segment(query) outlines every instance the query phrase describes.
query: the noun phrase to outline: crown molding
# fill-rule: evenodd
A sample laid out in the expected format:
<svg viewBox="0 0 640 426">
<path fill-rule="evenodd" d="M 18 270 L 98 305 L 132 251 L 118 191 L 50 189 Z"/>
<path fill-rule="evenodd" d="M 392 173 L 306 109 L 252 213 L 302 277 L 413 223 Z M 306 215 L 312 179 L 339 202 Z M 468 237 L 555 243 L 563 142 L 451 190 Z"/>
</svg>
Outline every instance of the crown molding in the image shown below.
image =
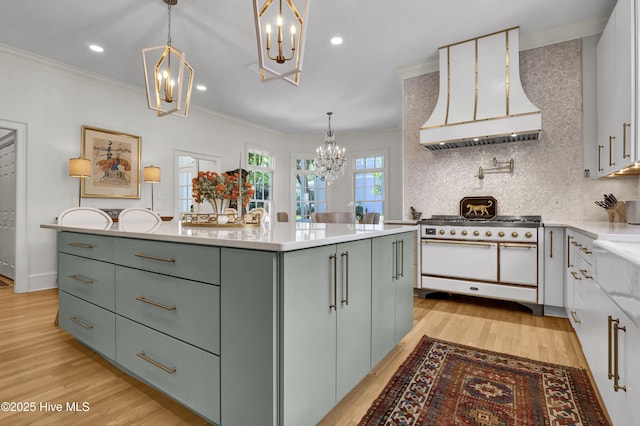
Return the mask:
<svg viewBox="0 0 640 426">
<path fill-rule="evenodd" d="M 594 35 L 602 33 L 608 20 L 608 17 L 602 17 L 584 21 L 565 26 L 554 28 L 546 31 L 534 33 L 520 33 L 520 50 L 523 51 L 545 46 Z M 422 61 L 397 68 L 394 72 L 403 80 L 434 72 L 439 70 L 439 66 L 438 53 Z"/>
</svg>

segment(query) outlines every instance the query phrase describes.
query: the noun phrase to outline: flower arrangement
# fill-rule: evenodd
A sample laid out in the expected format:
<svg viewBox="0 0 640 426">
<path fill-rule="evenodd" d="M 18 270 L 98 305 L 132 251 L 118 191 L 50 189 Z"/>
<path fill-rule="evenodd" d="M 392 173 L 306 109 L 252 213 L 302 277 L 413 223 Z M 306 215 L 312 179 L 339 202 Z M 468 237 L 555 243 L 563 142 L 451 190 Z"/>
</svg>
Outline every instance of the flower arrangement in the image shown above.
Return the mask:
<svg viewBox="0 0 640 426">
<path fill-rule="evenodd" d="M 192 178 L 192 195 L 196 203 L 201 203 L 204 201 L 211 201 L 216 199 L 231 200 L 236 200 L 241 199 L 243 208 L 247 206 L 251 197 L 255 193 L 250 182 L 242 182 L 242 189 L 238 188 L 239 175 L 237 172 L 232 174 L 207 171 L 199 171 L 197 177 Z"/>
</svg>

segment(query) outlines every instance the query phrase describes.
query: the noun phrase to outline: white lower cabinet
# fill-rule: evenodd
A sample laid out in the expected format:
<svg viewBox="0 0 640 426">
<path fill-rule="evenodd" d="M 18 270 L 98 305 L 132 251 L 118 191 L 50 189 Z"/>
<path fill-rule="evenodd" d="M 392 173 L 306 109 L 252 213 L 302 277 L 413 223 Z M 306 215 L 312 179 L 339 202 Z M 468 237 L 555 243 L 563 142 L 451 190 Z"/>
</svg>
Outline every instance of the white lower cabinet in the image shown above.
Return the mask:
<svg viewBox="0 0 640 426">
<path fill-rule="evenodd" d="M 591 336 L 588 344 L 581 342 L 591 370 L 612 421 L 614 425 L 640 425 L 640 418 L 637 414 L 640 400 L 640 328 L 630 318 L 621 307 L 632 310 L 636 321 L 639 317 L 635 308 L 629 304 L 634 299 L 624 295 L 636 287 L 640 274 L 640 267 L 597 246 L 594 250 L 596 259 L 595 272 L 595 281 L 590 284 L 589 297 L 585 300 L 589 329 L 585 329 L 583 334 Z"/>
</svg>

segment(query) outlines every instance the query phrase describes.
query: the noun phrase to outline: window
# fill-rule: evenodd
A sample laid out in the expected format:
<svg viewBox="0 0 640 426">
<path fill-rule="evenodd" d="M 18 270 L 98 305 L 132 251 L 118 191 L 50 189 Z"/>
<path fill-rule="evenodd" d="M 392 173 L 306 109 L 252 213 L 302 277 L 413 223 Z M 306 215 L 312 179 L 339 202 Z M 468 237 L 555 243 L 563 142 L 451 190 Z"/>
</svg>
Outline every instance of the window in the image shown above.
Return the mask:
<svg viewBox="0 0 640 426">
<path fill-rule="evenodd" d="M 176 197 L 178 217 L 181 217 L 183 213 L 191 211 L 192 205 L 195 211 L 203 213 L 209 213 L 214 212 L 212 208 L 207 202 L 197 206 L 192 197 L 192 179 L 197 176 L 198 171 L 214 171 L 219 172 L 219 158 L 202 154 L 191 153 L 179 151 L 175 152 L 176 157 L 177 191 Z"/>
<path fill-rule="evenodd" d="M 248 206 L 248 210 L 255 208 L 264 208 L 266 217 L 271 218 L 272 214 L 273 186 L 273 176 L 275 168 L 275 163 L 273 155 L 271 153 L 257 149 L 249 148 L 247 162 L 248 180 L 252 185 L 255 191 Z"/>
<path fill-rule="evenodd" d="M 372 155 L 368 156 L 360 156 L 355 158 L 354 185 L 355 200 L 354 198 L 356 215 L 359 220 L 368 212 L 380 213 L 381 221 L 384 214 L 385 190 L 385 183 L 386 167 L 384 155 Z"/>
<path fill-rule="evenodd" d="M 309 159 L 297 158 L 295 164 L 296 218 L 296 222 L 311 222 L 311 213 L 318 212 L 325 212 L 327 208 L 327 191 L 325 181 L 315 175 L 315 170 L 313 160 Z"/>
</svg>

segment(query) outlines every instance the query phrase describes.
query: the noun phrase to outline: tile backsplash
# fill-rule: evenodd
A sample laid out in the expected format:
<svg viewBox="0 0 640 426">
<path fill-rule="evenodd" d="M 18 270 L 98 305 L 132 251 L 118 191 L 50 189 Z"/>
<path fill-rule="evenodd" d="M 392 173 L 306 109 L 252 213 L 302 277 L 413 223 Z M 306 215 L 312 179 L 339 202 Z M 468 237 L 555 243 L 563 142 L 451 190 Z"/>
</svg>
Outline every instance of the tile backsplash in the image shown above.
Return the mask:
<svg viewBox="0 0 640 426">
<path fill-rule="evenodd" d="M 435 107 L 439 89 L 439 72 L 403 80 L 404 217 L 410 218 L 409 207 L 413 206 L 427 217 L 436 214 L 459 214 L 459 200 L 465 197 L 491 195 L 498 200 L 498 215 L 529 215 L 538 214 L 548 221 L 607 220 L 607 212 L 594 204 L 594 200 L 601 200 L 604 193 L 614 193 L 621 200 L 638 198 L 638 177 L 585 179 L 583 162 L 582 63 L 581 40 L 575 40 L 520 52 L 520 68 L 522 85 L 532 103 L 540 109 L 542 114 L 542 130 L 539 140 L 435 151 L 430 151 L 419 145 L 419 131 Z M 515 168 L 513 173 L 486 173 L 483 180 L 477 178 L 479 167 L 491 168 L 493 157 L 502 163 L 514 159 Z"/>
</svg>

